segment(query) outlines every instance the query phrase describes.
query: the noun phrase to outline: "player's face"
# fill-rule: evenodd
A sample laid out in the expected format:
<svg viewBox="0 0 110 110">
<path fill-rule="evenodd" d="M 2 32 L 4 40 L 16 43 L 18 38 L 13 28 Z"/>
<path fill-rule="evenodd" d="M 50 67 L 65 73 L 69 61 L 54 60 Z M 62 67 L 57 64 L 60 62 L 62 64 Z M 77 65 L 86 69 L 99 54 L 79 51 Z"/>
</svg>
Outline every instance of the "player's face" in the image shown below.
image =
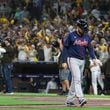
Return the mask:
<svg viewBox="0 0 110 110">
<path fill-rule="evenodd" d="M 85 29 L 83 29 L 78 26 L 77 29 L 78 29 L 78 33 L 81 35 L 83 35 L 85 31 L 83 30 Z"/>
</svg>

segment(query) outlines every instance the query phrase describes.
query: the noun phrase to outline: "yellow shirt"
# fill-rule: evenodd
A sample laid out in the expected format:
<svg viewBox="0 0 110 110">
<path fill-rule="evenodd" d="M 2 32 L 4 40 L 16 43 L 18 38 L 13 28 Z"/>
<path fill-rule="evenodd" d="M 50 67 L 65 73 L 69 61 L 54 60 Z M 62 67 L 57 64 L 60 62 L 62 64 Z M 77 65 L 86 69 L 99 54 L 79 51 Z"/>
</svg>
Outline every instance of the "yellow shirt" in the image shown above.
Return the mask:
<svg viewBox="0 0 110 110">
<path fill-rule="evenodd" d="M 100 45 L 99 44 L 99 49 L 104 52 L 108 51 L 108 47 L 104 44 Z"/>
</svg>

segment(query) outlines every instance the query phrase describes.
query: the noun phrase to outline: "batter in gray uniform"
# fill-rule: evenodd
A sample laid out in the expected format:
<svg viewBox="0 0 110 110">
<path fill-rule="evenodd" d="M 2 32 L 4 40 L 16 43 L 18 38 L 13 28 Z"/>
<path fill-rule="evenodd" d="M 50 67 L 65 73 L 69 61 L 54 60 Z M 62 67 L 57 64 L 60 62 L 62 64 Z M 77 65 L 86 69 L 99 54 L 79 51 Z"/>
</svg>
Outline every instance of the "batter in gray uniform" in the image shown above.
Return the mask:
<svg viewBox="0 0 110 110">
<path fill-rule="evenodd" d="M 95 60 L 95 55 L 93 49 L 91 45 L 91 39 L 88 35 L 87 31 L 88 25 L 86 21 L 82 19 L 78 19 L 77 22 L 77 27 L 76 31 L 69 33 L 64 42 L 64 46 L 67 50 L 68 54 L 68 65 L 70 69 L 72 75 L 72 79 L 71 84 L 68 95 L 66 101 L 66 105 L 69 106 L 74 106 L 74 99 L 77 98 L 79 102 L 79 105 L 82 107 L 85 103 L 86 105 L 87 101 L 84 97 L 81 85 L 81 81 L 82 81 L 81 79 L 83 75 L 83 71 L 85 63 L 85 57 L 88 52 L 89 54 L 91 59 L 94 60 Z"/>
</svg>

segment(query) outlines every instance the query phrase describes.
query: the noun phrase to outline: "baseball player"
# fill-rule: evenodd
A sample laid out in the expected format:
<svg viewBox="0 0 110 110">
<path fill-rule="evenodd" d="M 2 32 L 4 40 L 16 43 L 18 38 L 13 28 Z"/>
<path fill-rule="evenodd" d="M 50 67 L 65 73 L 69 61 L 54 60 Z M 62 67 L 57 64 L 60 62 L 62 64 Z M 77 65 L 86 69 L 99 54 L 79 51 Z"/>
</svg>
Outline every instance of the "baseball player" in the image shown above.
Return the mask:
<svg viewBox="0 0 110 110">
<path fill-rule="evenodd" d="M 64 46 L 67 50 L 68 54 L 68 59 L 67 57 L 68 63 L 68 65 L 71 71 L 72 77 L 71 85 L 70 86 L 68 95 L 66 101 L 66 105 L 69 106 L 74 106 L 74 103 L 75 97 L 77 98 L 81 107 L 85 104 L 87 103 L 86 99 L 84 98 L 82 89 L 81 84 L 83 73 L 83 71 L 85 63 L 85 59 L 86 53 L 90 53 L 89 54 L 91 58 L 91 59 L 95 59 L 95 55 L 93 49 L 91 45 L 91 39 L 88 35 L 87 31 L 88 29 L 88 25 L 86 21 L 82 19 L 78 19 L 76 23 L 77 23 L 77 29 L 74 31 L 69 33 L 64 42 Z"/>
<path fill-rule="evenodd" d="M 104 85 L 103 80 L 101 76 L 101 69 L 102 63 L 99 59 L 93 60 L 90 59 L 90 67 L 92 79 L 92 83 L 93 91 L 94 95 L 98 95 L 97 80 L 103 92 L 104 88 Z"/>
</svg>

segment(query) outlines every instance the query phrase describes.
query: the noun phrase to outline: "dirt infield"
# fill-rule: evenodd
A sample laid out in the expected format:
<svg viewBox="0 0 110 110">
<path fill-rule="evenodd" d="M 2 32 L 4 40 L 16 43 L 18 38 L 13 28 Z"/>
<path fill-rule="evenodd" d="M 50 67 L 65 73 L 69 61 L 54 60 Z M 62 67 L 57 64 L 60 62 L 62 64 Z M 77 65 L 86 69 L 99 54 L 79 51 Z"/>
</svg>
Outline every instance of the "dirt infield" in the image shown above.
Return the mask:
<svg viewBox="0 0 110 110">
<path fill-rule="evenodd" d="M 30 96 L 27 97 L 17 98 L 17 100 L 27 100 L 32 101 L 43 102 L 41 101 L 45 102 L 49 102 L 47 103 L 51 102 L 49 103 L 53 102 L 53 104 L 45 104 L 31 105 L 23 105 L 9 106 L 0 106 L 0 109 L 5 108 L 11 108 L 9 109 L 14 108 L 57 108 L 64 107 L 62 108 L 66 107 L 65 103 L 66 97 L 57 96 L 55 97 L 28 97 Z M 99 107 L 97 106 L 109 107 L 110 105 L 110 98 L 106 98 L 106 99 L 102 97 L 103 98 L 88 98 L 87 101 L 88 103 L 84 106 L 87 107 Z M 79 105 L 76 99 L 75 101 L 76 107 L 79 107 Z M 54 102 L 57 102 L 57 104 L 54 104 Z M 59 105 L 58 103 L 59 101 Z"/>
<path fill-rule="evenodd" d="M 57 100 L 57 104 L 59 101 L 59 103 L 63 102 L 65 103 L 60 104 L 51 105 L 47 104 L 49 105 L 45 105 L 43 106 L 52 107 L 50 106 L 59 107 L 66 107 L 65 102 L 66 99 L 66 97 L 53 97 L 55 98 L 51 97 L 34 97 L 33 99 L 29 98 L 25 98 L 25 100 L 30 100 L 39 101 L 52 102 L 56 102 Z M 84 105 L 89 107 L 90 105 L 90 107 L 93 106 L 91 107 L 96 106 L 110 106 L 110 98 L 102 99 L 104 98 L 89 98 L 87 99 L 87 103 L 88 104 Z M 75 103 L 77 107 L 79 106 L 78 102 L 79 101 L 75 100 Z"/>
</svg>

